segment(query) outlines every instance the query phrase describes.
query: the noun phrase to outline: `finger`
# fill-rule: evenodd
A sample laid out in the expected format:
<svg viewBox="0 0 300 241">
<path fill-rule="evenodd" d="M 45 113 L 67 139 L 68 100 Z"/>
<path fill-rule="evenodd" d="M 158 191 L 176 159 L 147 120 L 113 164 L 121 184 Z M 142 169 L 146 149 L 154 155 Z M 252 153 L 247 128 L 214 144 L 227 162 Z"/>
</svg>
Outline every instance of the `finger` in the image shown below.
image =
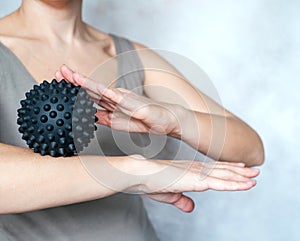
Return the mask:
<svg viewBox="0 0 300 241">
<path fill-rule="evenodd" d="M 206 177 L 205 179 L 200 181 L 199 184 L 199 191 L 207 190 L 208 189 L 220 191 L 237 191 L 248 190 L 255 186 L 257 181 L 253 180 L 247 182 L 233 181 L 225 180 L 213 177 Z"/>
<path fill-rule="evenodd" d="M 60 68 L 60 71 L 62 75 L 65 80 L 74 84 L 75 85 L 77 84 L 74 81 L 72 76 L 73 76 L 74 71 L 67 66 L 66 65 L 62 65 Z"/>
<path fill-rule="evenodd" d="M 77 72 L 73 72 L 72 75 L 72 77 L 75 83 L 83 87 L 85 86 L 85 83 L 87 79 L 87 77 Z"/>
<path fill-rule="evenodd" d="M 252 178 L 257 177 L 260 173 L 259 169 L 243 167 L 236 167 L 230 166 L 232 167 L 224 166 L 226 167 L 222 166 L 217 167 L 220 168 L 225 168 L 235 172 L 246 177 Z"/>
<path fill-rule="evenodd" d="M 89 95 L 93 101 L 97 104 L 98 104 L 98 103 L 101 98 L 99 95 L 99 94 L 89 91 L 91 90 L 86 90 Z"/>
<path fill-rule="evenodd" d="M 172 204 L 184 212 L 188 212 L 188 213 L 193 211 L 195 206 L 194 201 L 189 197 L 182 194 L 178 200 L 176 202 L 172 203 Z"/>
<path fill-rule="evenodd" d="M 139 119 L 143 119 L 145 116 L 149 117 L 149 108 L 145 108 L 149 105 L 149 100 L 146 98 L 134 93 L 134 92 L 128 90 L 112 89 L 104 89 L 106 90 L 102 90 L 102 98 L 107 99 L 112 102 L 116 104 L 117 108 L 124 113 L 131 116 Z"/>
<path fill-rule="evenodd" d="M 98 90 L 101 89 L 105 89 L 107 88 L 103 85 L 92 80 L 81 74 L 76 72 L 77 73 L 73 73 L 73 80 L 79 85 L 85 89 L 90 91 L 94 93 L 99 96 L 99 100 L 101 98 L 102 94 L 102 92 Z"/>
<path fill-rule="evenodd" d="M 233 171 L 226 169 L 221 169 L 217 168 L 213 170 L 210 175 L 212 177 L 214 177 L 226 180 L 236 181 L 240 181 L 244 182 L 251 181 L 251 179 Z"/>
<path fill-rule="evenodd" d="M 89 95 L 92 101 L 98 105 L 106 109 L 111 111 L 115 111 L 117 108 L 116 104 L 110 101 L 105 98 L 102 98 L 97 94 L 88 90 L 87 91 L 87 92 Z"/>
<path fill-rule="evenodd" d="M 152 199 L 161 202 L 173 205 L 181 210 L 185 212 L 192 212 L 194 208 L 195 205 L 193 200 L 189 197 L 181 193 L 164 193 L 160 194 L 153 194 L 147 195 Z"/>
<path fill-rule="evenodd" d="M 118 104 L 121 102 L 124 97 L 124 94 L 123 96 L 122 92 L 116 89 L 111 89 L 105 88 L 104 89 L 102 85 L 98 85 L 97 88 L 98 93 L 101 93 L 103 97 L 101 98 L 107 98 L 105 99 L 112 101 L 110 102 L 114 102 Z M 127 93 L 128 92 L 123 92 L 123 93 Z"/>
<path fill-rule="evenodd" d="M 119 104 L 117 103 L 111 99 L 106 97 L 107 96 L 101 95 L 103 94 L 98 94 L 99 97 L 100 95 L 101 100 L 105 101 L 106 102 L 110 103 L 114 105 L 115 105 Z"/>
<path fill-rule="evenodd" d="M 241 162 L 225 162 L 221 161 L 223 162 L 217 162 L 220 163 L 227 165 L 234 166 L 245 167 L 245 163 Z"/>
<path fill-rule="evenodd" d="M 252 178 L 258 176 L 260 172 L 259 170 L 254 168 L 242 167 L 231 165 L 225 164 L 221 162 L 211 163 L 206 162 L 205 164 L 204 162 L 204 168 L 207 168 L 206 172 L 207 171 L 209 171 L 209 169 L 214 170 L 212 169 L 219 168 L 224 169 L 228 169 L 246 177 L 248 177 Z"/>
<path fill-rule="evenodd" d="M 102 107 L 111 112 L 115 111 L 115 106 L 112 105 L 106 102 L 100 100 L 98 103 L 98 105 Z"/>
<path fill-rule="evenodd" d="M 101 96 L 101 98 L 99 93 L 98 95 L 98 101 L 102 101 L 110 105 L 114 106 L 115 109 L 117 107 L 117 103 L 114 102 L 104 96 Z M 93 98 L 97 98 L 96 96 L 93 96 Z"/>
<path fill-rule="evenodd" d="M 105 89 L 108 89 L 103 85 L 98 83 L 84 76 L 79 73 L 74 73 L 73 76 L 73 78 L 75 82 L 86 90 L 95 103 L 99 105 L 100 100 L 101 101 L 105 101 L 110 104 L 116 104 L 114 103 L 113 103 L 107 98 L 102 95 L 102 91 Z"/>
<path fill-rule="evenodd" d="M 208 176 L 217 178 L 225 180 L 238 181 L 242 181 L 244 182 L 251 181 L 252 176 L 244 176 L 243 173 L 236 172 L 232 167 L 224 165 L 223 166 L 217 165 L 214 166 L 210 165 L 207 167 L 207 163 L 195 162 L 188 167 L 187 168 L 195 174 L 197 175 L 197 179 L 200 175 L 201 179 L 205 179 Z M 236 170 L 240 170 L 238 169 L 235 167 Z M 244 168 L 239 168 L 242 169 Z"/>
<path fill-rule="evenodd" d="M 134 115 L 132 116 L 138 119 L 142 119 L 146 116 L 149 117 L 149 108 L 145 108 L 151 103 L 150 99 L 147 98 L 137 94 L 129 90 L 122 89 L 118 88 L 110 89 L 107 88 L 103 89 L 100 85 L 97 90 L 102 93 L 102 99 L 108 100 L 111 102 L 115 103 L 118 109 L 123 112 L 129 115 Z"/>
<path fill-rule="evenodd" d="M 63 77 L 62 73 L 58 70 L 57 72 L 56 70 L 55 76 L 58 81 L 60 81 L 64 78 Z"/>
</svg>

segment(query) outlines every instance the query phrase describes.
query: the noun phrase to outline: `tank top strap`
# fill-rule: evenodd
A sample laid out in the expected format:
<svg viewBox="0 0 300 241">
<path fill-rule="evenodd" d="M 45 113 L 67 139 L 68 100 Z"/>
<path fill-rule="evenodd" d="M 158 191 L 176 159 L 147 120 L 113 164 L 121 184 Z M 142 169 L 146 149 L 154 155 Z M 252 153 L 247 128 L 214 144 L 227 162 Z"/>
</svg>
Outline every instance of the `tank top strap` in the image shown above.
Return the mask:
<svg viewBox="0 0 300 241">
<path fill-rule="evenodd" d="M 143 86 L 145 77 L 143 64 L 132 42 L 125 38 L 120 37 L 112 34 L 110 34 L 114 41 L 117 56 L 118 64 L 118 77 L 116 83 L 116 88 L 123 88 L 131 90 L 139 94 L 143 95 Z"/>
</svg>

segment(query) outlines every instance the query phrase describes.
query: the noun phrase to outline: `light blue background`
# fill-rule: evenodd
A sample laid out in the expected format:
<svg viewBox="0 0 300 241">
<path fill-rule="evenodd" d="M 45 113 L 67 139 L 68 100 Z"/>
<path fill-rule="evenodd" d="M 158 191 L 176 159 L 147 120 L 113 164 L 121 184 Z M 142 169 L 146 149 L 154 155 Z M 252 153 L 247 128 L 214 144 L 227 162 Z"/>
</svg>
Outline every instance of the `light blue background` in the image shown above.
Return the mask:
<svg viewBox="0 0 300 241">
<path fill-rule="evenodd" d="M 266 162 L 262 168 L 257 187 L 249 192 L 229 193 L 208 192 L 197 194 L 191 194 L 196 200 L 196 210 L 191 214 L 184 214 L 169 206 L 146 201 L 150 216 L 162 241 L 254 241 L 293 241 L 300 240 L 300 161 L 298 155 L 300 147 L 298 139 L 299 135 L 300 116 L 298 112 L 300 104 L 299 98 L 300 34 L 299 28 L 300 24 L 300 1 L 286 0 L 175 0 L 123 0 L 102 0 L 98 1 L 86 0 L 84 4 L 84 17 L 86 21 L 106 32 L 111 32 L 145 44 L 149 47 L 163 49 L 179 53 L 193 60 L 207 72 L 218 90 L 224 105 L 251 125 L 261 134 L 266 150 Z M 0 17 L 18 7 L 20 1 L 0 0 Z M 196 81 L 195 86 L 201 86 Z"/>
</svg>

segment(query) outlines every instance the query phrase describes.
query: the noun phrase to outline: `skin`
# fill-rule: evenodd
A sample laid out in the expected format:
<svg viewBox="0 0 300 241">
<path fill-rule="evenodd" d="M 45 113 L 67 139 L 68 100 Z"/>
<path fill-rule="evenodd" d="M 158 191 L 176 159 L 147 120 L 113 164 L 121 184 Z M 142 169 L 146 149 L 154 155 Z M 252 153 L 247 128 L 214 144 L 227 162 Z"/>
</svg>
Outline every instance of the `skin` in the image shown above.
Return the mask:
<svg viewBox="0 0 300 241">
<path fill-rule="evenodd" d="M 151 111 L 163 115 L 162 122 L 157 123 L 157 117 L 151 120 L 137 114 L 131 130 L 137 128 L 142 132 L 150 131 L 149 126 L 155 122 L 159 127 L 151 131 L 168 134 L 182 139 L 202 152 L 208 154 L 212 157 L 218 153 L 209 153 L 207 142 L 199 139 L 198 135 L 210 136 L 209 120 L 213 114 L 217 118 L 227 118 L 227 132 L 224 148 L 221 154 L 221 162 L 215 162 L 216 167 L 203 179 L 199 177 L 208 164 L 186 160 L 175 162 L 164 160 L 149 160 L 137 155 L 116 157 L 88 156 L 84 157 L 92 163 L 97 163 L 101 169 L 102 162 L 108 160 L 111 164 L 132 175 L 148 170 L 155 172 L 166 167 L 170 175 L 185 171 L 183 176 L 171 185 L 160 189 L 157 179 L 150 175 L 139 179 L 129 177 L 126 181 L 118 183 L 115 191 L 98 182 L 88 174 L 78 157 L 60 158 L 54 158 L 47 156 L 41 156 L 28 149 L 0 143 L 0 197 L 0 213 L 17 213 L 91 200 L 109 196 L 119 191 L 124 191 L 145 193 L 155 200 L 173 205 L 185 212 L 191 212 L 195 206 L 192 199 L 183 194 L 183 192 L 200 192 L 208 190 L 231 191 L 247 190 L 255 186 L 256 182 L 253 178 L 260 174 L 258 170 L 244 166 L 260 165 L 263 161 L 263 148 L 259 137 L 249 126 L 226 110 L 223 116 L 218 113 L 224 112 L 224 108 L 216 105 L 216 113 L 210 113 L 204 108 L 203 95 L 194 89 L 184 79 L 152 71 L 146 71 L 145 90 L 148 98 L 138 97 L 135 102 L 124 102 L 137 105 L 142 101 L 158 102 L 169 107 L 180 119 L 186 114 L 197 117 L 190 120 L 203 124 L 196 133 L 188 128 L 189 124 L 183 125 L 176 125 L 171 116 L 158 107 L 146 109 L 145 113 Z M 97 65 L 115 56 L 116 52 L 110 36 L 82 22 L 81 17 L 81 1 L 75 0 L 47 1 L 23 0 L 20 8 L 0 21 L 0 41 L 10 49 L 22 62 L 34 79 L 39 82 L 45 79 L 52 80 L 54 72 L 59 77 L 63 76 L 71 82 L 77 79 L 79 84 Z M 113 110 L 118 109 L 118 114 L 132 114 L 123 110 L 127 106 L 121 105 L 121 99 L 129 92 L 111 87 L 109 92 L 104 86 L 110 85 L 110 81 L 101 80 L 102 85 L 95 84 L 96 89 L 89 91 L 97 95 L 105 95 L 106 100 L 99 104 L 103 106 L 107 105 L 106 111 L 98 112 L 97 116 L 102 117 L 99 123 L 113 127 L 110 114 Z M 189 105 L 187 106 L 172 102 L 170 95 L 165 95 L 166 100 L 160 98 L 151 88 L 151 84 L 160 85 L 179 93 Z M 146 67 L 154 61 L 167 68 L 177 71 L 161 58 L 149 51 L 146 55 L 141 57 Z M 112 65 L 108 73 L 116 74 L 116 68 Z M 136 49 L 145 49 L 145 46 L 135 43 Z M 171 79 L 177 83 L 176 88 L 170 83 Z M 74 73 L 68 66 L 84 75 Z"/>
<path fill-rule="evenodd" d="M 82 86 L 87 89 L 95 102 L 105 109 L 104 111 L 98 111 L 97 116 L 100 124 L 106 125 L 114 129 L 132 132 L 150 132 L 156 134 L 166 134 L 180 139 L 186 142 L 199 151 L 218 160 L 219 149 L 214 149 L 210 150 L 212 138 L 212 133 L 216 127 L 222 126 L 225 122 L 226 136 L 215 144 L 221 143 L 224 144 L 220 157 L 220 161 L 243 162 L 249 166 L 253 166 L 262 164 L 263 156 L 263 148 L 259 136 L 248 125 L 204 95 L 196 96 L 190 100 L 184 100 L 194 109 L 189 109 L 186 105 L 178 103 L 172 104 L 168 101 L 164 102 L 154 96 L 156 92 L 152 93 L 148 91 L 147 97 L 140 96 L 130 91 L 124 89 L 110 88 L 106 88 L 103 84 L 99 84 L 79 73 L 72 70 L 67 66 L 63 65 L 56 73 L 57 80 L 65 79 L 77 85 Z M 167 87 L 183 97 L 183 91 L 171 86 Z M 195 90 L 191 86 L 188 92 L 187 90 L 185 96 L 191 96 Z M 167 98 L 168 94 L 164 95 L 164 88 L 161 88 L 159 94 Z M 205 108 L 207 102 L 214 113 Z M 190 86 L 189 84 L 180 79 L 183 85 Z M 198 126 L 198 131 L 195 131 L 195 126 Z M 162 79 L 161 75 L 156 78 Z M 129 126 L 127 122 L 130 117 Z M 148 85 L 151 81 L 147 80 Z M 176 82 L 179 78 L 173 80 Z"/>
</svg>

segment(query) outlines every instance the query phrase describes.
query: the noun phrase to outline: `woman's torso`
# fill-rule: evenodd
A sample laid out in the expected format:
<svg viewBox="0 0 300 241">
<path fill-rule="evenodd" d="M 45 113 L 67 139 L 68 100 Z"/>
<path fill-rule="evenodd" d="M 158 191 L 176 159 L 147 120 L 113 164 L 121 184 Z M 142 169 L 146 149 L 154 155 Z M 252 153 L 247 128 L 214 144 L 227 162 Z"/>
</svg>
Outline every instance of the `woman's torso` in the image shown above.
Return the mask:
<svg viewBox="0 0 300 241">
<path fill-rule="evenodd" d="M 37 211 L 29 212 L 21 214 L 5 215 L 0 215 L 0 240 L 36 240 L 40 241 L 47 240 L 130 240 L 134 241 L 151 240 L 158 240 L 152 227 L 147 217 L 141 198 L 135 195 L 121 194 L 116 195 L 98 200 Z M 25 143 L 18 132 L 18 127 L 16 123 L 16 111 L 19 107 L 19 101 L 25 97 L 24 93 L 30 89 L 36 82 L 32 76 L 25 67 L 13 53 L 2 44 L 0 42 L 0 142 L 25 147 Z M 104 153 L 108 155 L 124 155 L 124 153 L 119 147 L 115 145 L 111 131 L 107 128 L 101 127 L 98 132 L 101 131 L 101 138 L 97 138 L 96 145 L 100 145 Z M 124 78 L 119 78 L 116 83 L 117 87 L 129 88 L 134 89 L 138 85 L 142 85 L 143 76 L 140 71 L 126 76 L 126 84 L 124 84 Z M 132 44 L 124 39 L 114 36 L 114 41 L 118 52 L 127 51 L 133 48 Z M 130 67 L 133 63 L 118 63 L 118 75 L 122 75 L 121 71 L 119 67 L 122 66 L 123 71 L 127 71 L 126 66 Z M 133 61 L 138 65 L 140 64 L 138 58 L 133 57 Z M 141 93 L 141 87 L 136 91 Z"/>
</svg>

